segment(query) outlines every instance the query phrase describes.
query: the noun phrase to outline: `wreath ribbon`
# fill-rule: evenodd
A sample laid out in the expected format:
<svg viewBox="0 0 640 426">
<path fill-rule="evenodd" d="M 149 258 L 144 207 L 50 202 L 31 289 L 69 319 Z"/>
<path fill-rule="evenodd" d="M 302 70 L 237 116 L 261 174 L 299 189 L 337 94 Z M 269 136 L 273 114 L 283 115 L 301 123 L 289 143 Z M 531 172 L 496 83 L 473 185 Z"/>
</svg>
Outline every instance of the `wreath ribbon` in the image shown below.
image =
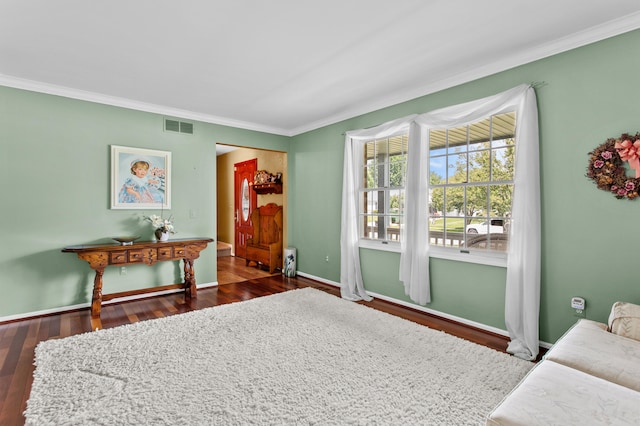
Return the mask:
<svg viewBox="0 0 640 426">
<path fill-rule="evenodd" d="M 635 172 L 635 178 L 640 178 L 640 140 L 636 140 L 633 144 L 628 138 L 622 142 L 616 141 L 615 148 L 618 152 L 620 157 L 623 161 L 628 161 L 629 165 Z"/>
</svg>

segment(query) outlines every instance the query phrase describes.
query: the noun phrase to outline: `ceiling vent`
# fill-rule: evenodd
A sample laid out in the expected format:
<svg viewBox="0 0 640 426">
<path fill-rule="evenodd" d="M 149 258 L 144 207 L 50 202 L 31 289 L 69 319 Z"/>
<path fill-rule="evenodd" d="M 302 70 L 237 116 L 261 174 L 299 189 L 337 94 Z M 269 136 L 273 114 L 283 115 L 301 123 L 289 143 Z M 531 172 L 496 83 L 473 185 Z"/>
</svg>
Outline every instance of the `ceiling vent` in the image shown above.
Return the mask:
<svg viewBox="0 0 640 426">
<path fill-rule="evenodd" d="M 177 120 L 165 119 L 165 123 L 164 127 L 165 131 L 175 132 L 187 134 L 193 134 L 193 123 L 182 122 Z"/>
</svg>

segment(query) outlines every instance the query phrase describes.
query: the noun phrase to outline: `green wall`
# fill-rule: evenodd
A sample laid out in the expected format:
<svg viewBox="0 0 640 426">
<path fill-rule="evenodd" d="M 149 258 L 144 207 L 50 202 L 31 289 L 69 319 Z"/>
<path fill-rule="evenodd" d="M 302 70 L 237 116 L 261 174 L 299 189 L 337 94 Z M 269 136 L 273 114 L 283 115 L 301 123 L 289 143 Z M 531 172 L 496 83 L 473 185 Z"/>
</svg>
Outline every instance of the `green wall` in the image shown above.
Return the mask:
<svg viewBox="0 0 640 426">
<path fill-rule="evenodd" d="M 143 211 L 109 210 L 109 148 L 110 144 L 172 151 L 173 178 L 172 213 L 176 219 L 177 237 L 215 236 L 215 142 L 288 152 L 289 244 L 298 248 L 298 271 L 338 283 L 340 272 L 340 219 L 344 132 L 370 126 L 413 113 L 419 113 L 495 94 L 525 82 L 543 81 L 547 84 L 537 90 L 540 120 L 542 211 L 542 275 L 540 329 L 542 341 L 553 342 L 576 320 L 569 306 L 569 298 L 578 295 L 587 298 L 587 318 L 605 322 L 612 303 L 620 299 L 640 304 L 640 288 L 636 279 L 635 224 L 640 208 L 640 201 L 619 200 L 599 189 L 586 178 L 587 153 L 610 137 L 640 130 L 640 73 L 640 31 L 635 31 L 313 131 L 291 138 L 197 122 L 193 136 L 163 132 L 161 115 L 142 112 L 15 89 L 0 87 L 0 193 L 3 198 L 0 226 L 0 317 L 4 317 L 89 302 L 93 274 L 86 263 L 59 250 L 66 245 L 109 241 L 110 236 L 140 232 L 149 239 L 152 230 L 138 218 Z M 504 268 L 431 259 L 432 298 L 430 308 L 504 330 Z M 371 291 L 408 302 L 398 278 L 399 254 L 362 249 L 365 285 Z M 154 284 L 166 284 L 167 276 L 180 276 L 180 267 L 168 263 L 151 268 L 144 265 L 131 267 L 123 277 L 116 268 L 105 273 L 105 293 Z M 216 282 L 215 248 L 209 247 L 195 264 L 198 283 Z"/>
<path fill-rule="evenodd" d="M 640 290 L 636 270 L 637 258 L 634 225 L 640 215 L 640 201 L 619 200 L 597 188 L 585 176 L 588 158 L 587 153 L 610 137 L 616 137 L 625 132 L 640 132 L 640 127 L 640 31 L 635 31 L 449 89 L 294 137 L 290 152 L 290 181 L 297 184 L 290 191 L 290 215 L 293 219 L 293 231 L 290 235 L 290 244 L 298 248 L 298 270 L 339 281 L 339 251 L 341 190 L 344 132 L 375 125 L 413 113 L 419 113 L 492 95 L 522 83 L 545 81 L 546 85 L 537 89 L 540 131 L 542 218 L 542 266 L 540 336 L 543 341 L 553 342 L 576 320 L 569 306 L 571 296 L 583 296 L 587 301 L 586 318 L 606 322 L 612 303 L 618 300 L 640 303 Z M 504 286 L 506 271 L 502 268 L 431 258 L 432 303 L 427 307 L 504 330 Z M 408 302 L 398 277 L 399 254 L 361 249 L 364 282 L 368 290 Z"/>
<path fill-rule="evenodd" d="M 113 242 L 110 237 L 124 235 L 142 235 L 142 239 L 152 239 L 152 227 L 141 219 L 142 214 L 160 213 L 159 210 L 110 210 L 110 145 L 155 149 L 172 151 L 172 209 L 163 213 L 174 216 L 177 233 L 174 238 L 201 237 L 216 237 L 216 199 L 215 195 L 216 169 L 215 142 L 287 151 L 290 138 L 198 122 L 194 122 L 194 136 L 163 131 L 163 116 L 0 86 L 0 193 L 3 199 L 0 219 L 0 318 L 90 302 L 94 274 L 87 263 L 60 250 L 67 245 Z M 116 268 L 106 268 L 104 279 L 104 293 L 181 282 L 182 266 L 177 262 L 164 262 L 152 267 L 144 265 L 127 266 L 125 276 Z M 195 263 L 197 281 L 201 284 L 216 282 L 216 245 L 210 245 Z"/>
</svg>

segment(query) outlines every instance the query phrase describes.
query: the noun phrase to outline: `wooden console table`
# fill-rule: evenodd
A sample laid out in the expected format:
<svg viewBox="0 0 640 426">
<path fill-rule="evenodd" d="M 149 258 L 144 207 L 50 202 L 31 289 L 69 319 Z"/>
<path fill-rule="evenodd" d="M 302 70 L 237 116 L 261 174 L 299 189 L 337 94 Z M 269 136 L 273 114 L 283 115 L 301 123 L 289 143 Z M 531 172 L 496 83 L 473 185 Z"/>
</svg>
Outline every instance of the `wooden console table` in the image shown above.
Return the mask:
<svg viewBox="0 0 640 426">
<path fill-rule="evenodd" d="M 184 288 L 186 298 L 197 298 L 197 293 L 195 275 L 193 264 L 201 252 L 214 239 L 208 238 L 190 238 L 188 239 L 176 239 L 165 242 L 154 242 L 150 241 L 138 242 L 128 245 L 112 244 L 80 245 L 65 247 L 61 252 L 70 253 L 76 253 L 79 258 L 88 262 L 91 268 L 96 272 L 94 280 L 91 308 L 91 326 L 92 330 L 103 328 L 100 317 L 102 302 L 124 296 L 178 288 Z M 108 266 L 124 266 L 136 264 L 152 265 L 160 261 L 174 261 L 183 259 L 184 265 L 184 283 L 155 287 L 149 290 L 142 290 L 114 293 L 102 295 L 103 277 L 104 269 Z"/>
</svg>

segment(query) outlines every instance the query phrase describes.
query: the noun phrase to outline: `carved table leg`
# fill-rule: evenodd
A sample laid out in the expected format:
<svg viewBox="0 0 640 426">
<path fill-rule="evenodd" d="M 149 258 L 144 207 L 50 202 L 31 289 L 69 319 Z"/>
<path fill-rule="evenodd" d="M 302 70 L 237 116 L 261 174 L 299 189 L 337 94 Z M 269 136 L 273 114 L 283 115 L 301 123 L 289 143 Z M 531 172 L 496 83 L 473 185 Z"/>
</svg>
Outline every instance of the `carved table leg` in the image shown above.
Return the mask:
<svg viewBox="0 0 640 426">
<path fill-rule="evenodd" d="M 184 271 L 185 289 L 185 293 L 186 297 L 191 298 L 197 298 L 197 291 L 196 287 L 195 274 L 193 264 L 193 260 L 184 259 Z"/>
<path fill-rule="evenodd" d="M 100 316 L 101 314 L 102 292 L 104 267 L 96 270 L 96 274 L 94 279 L 94 283 L 92 299 L 91 310 L 91 327 L 94 331 L 102 328 L 101 320 Z"/>
</svg>

